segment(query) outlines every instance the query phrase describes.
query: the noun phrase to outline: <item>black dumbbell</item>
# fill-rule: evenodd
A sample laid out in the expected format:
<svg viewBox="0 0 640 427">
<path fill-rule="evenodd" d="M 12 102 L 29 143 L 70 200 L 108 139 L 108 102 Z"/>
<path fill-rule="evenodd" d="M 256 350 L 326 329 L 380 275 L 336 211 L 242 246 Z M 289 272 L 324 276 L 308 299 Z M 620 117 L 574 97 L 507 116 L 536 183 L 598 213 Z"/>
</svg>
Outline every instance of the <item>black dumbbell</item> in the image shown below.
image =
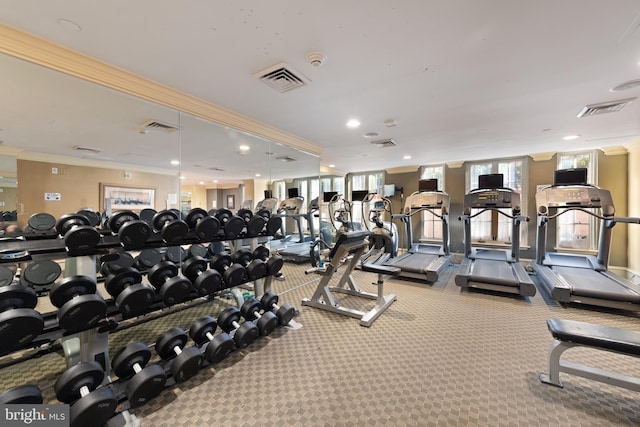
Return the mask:
<svg viewBox="0 0 640 427">
<path fill-rule="evenodd" d="M 216 211 L 215 215 L 224 231 L 225 237 L 230 240 L 236 239 L 242 232 L 245 225 L 244 219 L 232 214 L 234 213 L 227 209 L 220 209 Z"/>
<path fill-rule="evenodd" d="M 13 283 L 14 275 L 14 271 L 4 266 L 0 266 L 0 288 L 4 286 L 7 286 Z"/>
<path fill-rule="evenodd" d="M 201 366 L 203 361 L 203 357 L 199 350 L 195 347 L 185 347 L 188 339 L 187 334 L 182 328 L 175 327 L 162 334 L 156 341 L 155 345 L 155 349 L 158 355 L 164 360 L 172 359 L 170 363 L 170 370 L 176 382 L 184 381 L 190 378 L 196 374 Z"/>
<path fill-rule="evenodd" d="M 159 249 L 155 248 L 148 248 L 142 250 L 134 260 L 135 265 L 138 269 L 142 270 L 146 270 L 152 267 L 161 261 L 163 257 L 163 253 Z"/>
<path fill-rule="evenodd" d="M 37 213 L 30 216 L 27 223 L 24 234 L 26 238 L 51 238 L 57 235 L 55 231 L 56 220 L 55 217 L 47 213 Z"/>
<path fill-rule="evenodd" d="M 115 374 L 122 380 L 126 380 L 125 391 L 128 399 L 132 407 L 138 406 L 157 396 L 164 388 L 167 378 L 164 369 L 158 364 L 153 364 L 147 365 L 152 355 L 150 349 L 142 342 L 133 342 L 120 350 L 114 357 L 112 361 L 112 368 Z"/>
<path fill-rule="evenodd" d="M 233 336 L 233 340 L 238 348 L 244 348 L 251 344 L 260 334 L 259 329 L 253 321 L 246 320 L 241 324 L 238 323 L 240 319 L 241 315 L 240 311 L 235 307 L 231 306 L 223 310 L 219 315 L 217 321 L 222 330 Z"/>
<path fill-rule="evenodd" d="M 187 252 L 180 246 L 171 246 L 167 247 L 163 255 L 163 259 L 177 264 L 182 263 L 187 257 Z"/>
<path fill-rule="evenodd" d="M 103 426 L 114 415 L 118 402 L 111 388 L 107 387 L 99 387 L 104 378 L 105 374 L 99 363 L 95 362 L 82 362 L 69 368 L 59 377 L 54 386 L 55 393 L 59 401 L 70 404 L 70 427 Z"/>
<path fill-rule="evenodd" d="M 111 274 L 105 279 L 105 288 L 110 295 L 115 298 L 115 303 L 121 313 L 125 316 L 135 316 L 144 313 L 153 302 L 156 296 L 154 289 L 142 283 L 142 275 L 134 268 L 128 267 Z"/>
<path fill-rule="evenodd" d="M 139 216 L 135 213 L 131 211 L 121 211 L 112 215 L 108 221 L 108 228 L 118 235 L 120 241 L 126 249 L 142 248 L 151 234 L 151 226 L 144 221 L 140 220 Z"/>
<path fill-rule="evenodd" d="M 7 390 L 0 395 L 0 404 L 43 404 L 43 399 L 42 392 L 38 386 L 33 384 L 28 384 L 17 386 Z"/>
<path fill-rule="evenodd" d="M 281 325 L 287 325 L 293 318 L 295 316 L 296 310 L 291 304 L 286 303 L 281 306 L 277 304 L 279 299 L 278 295 L 272 291 L 268 291 L 262 296 L 261 301 L 262 307 L 266 310 L 274 310 L 279 320 Z"/>
<path fill-rule="evenodd" d="M 202 244 L 198 243 L 191 245 L 188 250 L 188 257 L 200 256 L 201 257 L 205 258 L 209 258 L 208 248 Z"/>
<path fill-rule="evenodd" d="M 261 302 L 252 297 L 247 299 L 246 299 L 240 309 L 242 316 L 247 320 L 253 321 L 257 319 L 256 324 L 259 330 L 260 334 L 265 336 L 268 335 L 279 326 L 279 320 L 277 316 L 274 312 L 267 310 L 260 314 L 260 310 L 262 310 Z"/>
<path fill-rule="evenodd" d="M 36 293 L 31 289 L 17 284 L 0 287 L 0 341 L 5 349 L 9 349 L 22 346 L 30 342 L 42 332 L 44 325 L 44 319 L 35 309 L 38 299 Z"/>
<path fill-rule="evenodd" d="M 135 261 L 133 257 L 130 253 L 126 252 L 121 252 L 119 253 L 114 253 L 104 256 L 105 261 L 101 263 L 100 273 L 105 277 L 120 270 L 126 268 L 130 268 L 134 266 Z"/>
<path fill-rule="evenodd" d="M 283 258 L 279 254 L 275 254 L 269 258 L 270 253 L 269 249 L 263 245 L 256 247 L 252 253 L 253 258 L 262 260 L 266 262 L 267 268 L 267 275 L 275 275 L 280 272 L 284 264 Z"/>
<path fill-rule="evenodd" d="M 262 216 L 256 215 L 254 216 L 251 210 L 247 209 L 240 209 L 237 213 L 237 215 L 244 220 L 246 232 L 248 237 L 255 237 L 259 235 L 263 230 L 266 224 L 267 220 Z"/>
<path fill-rule="evenodd" d="M 218 219 L 209 215 L 203 208 L 194 208 L 185 216 L 185 221 L 190 228 L 194 230 L 197 237 L 200 241 L 210 241 L 214 239 L 220 230 L 220 223 Z"/>
<path fill-rule="evenodd" d="M 100 232 L 94 227 L 90 225 L 90 221 L 86 216 L 78 214 L 68 214 L 62 216 L 57 222 L 55 227 L 57 232 L 64 237 L 65 245 L 70 252 L 75 252 L 91 250 L 97 245 L 101 238 Z"/>
<path fill-rule="evenodd" d="M 270 216 L 266 224 L 266 235 L 271 236 L 275 236 L 278 232 L 278 231 L 282 229 L 283 224 L 282 223 L 282 217 L 280 216 Z"/>
<path fill-rule="evenodd" d="M 210 261 L 210 267 L 218 271 L 223 277 L 224 282 L 227 288 L 238 286 L 244 281 L 244 277 L 246 272 L 245 267 L 239 264 L 233 264 L 231 256 L 225 253 L 221 253 L 214 256 Z"/>
<path fill-rule="evenodd" d="M 140 219 L 144 221 L 151 226 L 153 226 L 153 218 L 157 212 L 156 210 L 149 208 L 145 208 L 140 211 Z"/>
<path fill-rule="evenodd" d="M 54 306 L 58 307 L 57 316 L 58 322 L 60 327 L 68 332 L 78 332 L 82 330 L 89 329 L 97 325 L 100 320 L 106 317 L 107 307 L 106 303 L 103 298 L 96 294 L 96 282 L 90 276 L 76 275 L 67 277 L 62 279 L 52 286 L 49 296 L 51 301 Z"/>
<path fill-rule="evenodd" d="M 100 213 L 90 209 L 83 209 L 76 212 L 77 214 L 85 216 L 89 221 L 89 225 L 94 226 L 92 227 L 97 227 L 99 226 L 101 222 L 101 218 Z"/>
<path fill-rule="evenodd" d="M 189 295 L 192 288 L 192 284 L 187 278 L 182 275 L 178 274 L 178 267 L 173 263 L 169 261 L 162 261 L 152 267 L 148 272 L 148 279 L 158 292 L 166 305 L 170 305 L 177 304 L 184 301 Z"/>
<path fill-rule="evenodd" d="M 189 331 L 189 335 L 198 345 L 202 345 L 208 343 L 204 352 L 204 356 L 212 365 L 221 361 L 237 347 L 232 337 L 224 331 L 215 336 L 213 335 L 217 327 L 217 321 L 210 316 L 205 316 L 196 320 L 192 325 Z"/>
<path fill-rule="evenodd" d="M 203 256 L 206 258 L 210 258 L 216 255 L 225 251 L 225 246 L 223 242 L 217 241 L 215 242 L 211 242 L 207 248 L 207 256 Z"/>
<path fill-rule="evenodd" d="M 24 286 L 29 286 L 42 287 L 47 286 L 55 282 L 61 274 L 61 268 L 59 264 L 51 260 L 40 260 L 38 261 L 33 261 L 22 270 L 19 281 Z"/>
<path fill-rule="evenodd" d="M 179 219 L 180 213 L 173 210 L 164 210 L 154 214 L 152 221 L 153 227 L 161 233 L 163 239 L 166 243 L 173 244 L 182 242 L 187 236 L 189 228 L 186 222 Z"/>
<path fill-rule="evenodd" d="M 221 274 L 216 269 L 208 269 L 208 261 L 201 257 L 195 256 L 187 259 L 182 265 L 182 273 L 190 280 L 200 296 L 204 296 L 209 295 L 224 289 L 223 278 Z"/>
<path fill-rule="evenodd" d="M 267 265 L 262 259 L 253 259 L 252 252 L 245 249 L 241 249 L 233 253 L 232 258 L 232 263 L 241 265 L 245 267 L 246 274 L 246 278 L 251 281 L 263 278 L 267 275 Z"/>
</svg>

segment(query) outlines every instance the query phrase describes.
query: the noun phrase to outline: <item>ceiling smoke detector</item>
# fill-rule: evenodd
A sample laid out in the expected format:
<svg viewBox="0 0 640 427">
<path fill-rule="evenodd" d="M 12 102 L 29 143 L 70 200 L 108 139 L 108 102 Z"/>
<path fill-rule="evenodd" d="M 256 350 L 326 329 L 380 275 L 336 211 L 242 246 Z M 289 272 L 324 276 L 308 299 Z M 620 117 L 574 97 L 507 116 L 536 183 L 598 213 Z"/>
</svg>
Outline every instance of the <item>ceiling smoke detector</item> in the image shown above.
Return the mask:
<svg viewBox="0 0 640 427">
<path fill-rule="evenodd" d="M 308 63 L 314 67 L 318 68 L 322 66 L 326 61 L 326 56 L 319 52 L 310 52 L 306 55 L 306 59 Z"/>
</svg>

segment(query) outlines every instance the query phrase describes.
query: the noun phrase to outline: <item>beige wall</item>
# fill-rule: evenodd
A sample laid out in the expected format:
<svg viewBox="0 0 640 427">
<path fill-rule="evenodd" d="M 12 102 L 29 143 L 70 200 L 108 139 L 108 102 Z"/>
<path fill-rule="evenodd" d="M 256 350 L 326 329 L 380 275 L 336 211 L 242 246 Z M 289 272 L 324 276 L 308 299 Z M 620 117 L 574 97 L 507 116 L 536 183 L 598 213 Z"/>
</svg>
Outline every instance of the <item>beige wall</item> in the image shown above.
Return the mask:
<svg viewBox="0 0 640 427">
<path fill-rule="evenodd" d="M 25 226 L 29 217 L 34 213 L 47 212 L 58 218 L 65 214 L 71 213 L 83 208 L 102 209 L 100 198 L 100 183 L 147 188 L 155 188 L 155 209 L 160 210 L 165 208 L 169 194 L 174 194 L 179 197 L 179 180 L 177 176 L 173 176 L 136 172 L 130 172 L 131 179 L 125 179 L 125 171 L 108 169 L 22 160 L 17 159 L 17 177 L 19 184 L 17 193 L 18 205 L 18 221 L 21 228 Z M 60 193 L 61 201 L 44 201 L 44 193 Z M 58 174 L 52 174 L 52 168 L 57 168 Z"/>
</svg>

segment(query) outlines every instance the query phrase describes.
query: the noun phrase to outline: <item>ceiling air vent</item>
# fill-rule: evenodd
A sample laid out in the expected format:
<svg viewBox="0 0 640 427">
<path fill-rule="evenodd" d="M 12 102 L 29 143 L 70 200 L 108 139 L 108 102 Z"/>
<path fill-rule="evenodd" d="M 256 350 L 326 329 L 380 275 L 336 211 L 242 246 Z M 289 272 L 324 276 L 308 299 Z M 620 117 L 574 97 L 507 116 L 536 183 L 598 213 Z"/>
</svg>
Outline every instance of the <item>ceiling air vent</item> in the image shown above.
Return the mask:
<svg viewBox="0 0 640 427">
<path fill-rule="evenodd" d="M 74 146 L 73 149 L 87 154 L 97 154 L 101 152 L 102 150 L 95 148 L 88 147 L 82 146 Z"/>
<path fill-rule="evenodd" d="M 297 159 L 293 157 L 285 155 L 283 156 L 276 157 L 276 159 L 285 162 L 290 162 L 297 161 Z"/>
<path fill-rule="evenodd" d="M 395 141 L 392 139 L 382 139 L 384 140 L 379 140 L 371 141 L 369 142 L 379 148 L 391 147 L 396 145 Z"/>
<path fill-rule="evenodd" d="M 636 98 L 634 97 L 625 99 L 592 104 L 586 106 L 579 112 L 577 116 L 578 118 L 620 111 L 623 108 L 633 102 Z"/>
<path fill-rule="evenodd" d="M 167 133 L 177 132 L 178 128 L 172 125 L 154 120 L 150 120 L 142 124 L 142 130 L 160 130 Z"/>
<path fill-rule="evenodd" d="M 282 62 L 264 70 L 254 73 L 253 76 L 259 79 L 276 90 L 282 93 L 304 86 L 310 83 L 310 80 L 284 62 Z"/>
</svg>

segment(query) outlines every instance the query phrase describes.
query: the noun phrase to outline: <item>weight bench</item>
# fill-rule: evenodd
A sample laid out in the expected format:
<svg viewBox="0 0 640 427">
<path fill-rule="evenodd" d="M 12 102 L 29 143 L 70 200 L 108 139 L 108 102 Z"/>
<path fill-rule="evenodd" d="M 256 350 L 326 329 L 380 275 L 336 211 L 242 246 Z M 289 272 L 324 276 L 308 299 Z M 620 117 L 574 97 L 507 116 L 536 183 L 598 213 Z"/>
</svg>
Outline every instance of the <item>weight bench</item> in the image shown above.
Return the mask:
<svg viewBox="0 0 640 427">
<path fill-rule="evenodd" d="M 564 387 L 559 377 L 560 371 L 570 374 L 640 392 L 640 379 L 618 373 L 560 360 L 562 353 L 570 348 L 582 346 L 636 357 L 640 356 L 640 332 L 576 321 L 555 318 L 551 318 L 546 320 L 548 328 L 555 340 L 549 350 L 549 374 L 540 373 L 538 377 L 541 382 L 559 387 Z"/>
<path fill-rule="evenodd" d="M 302 300 L 302 305 L 313 307 L 360 319 L 360 325 L 368 327 L 396 300 L 395 294 L 384 295 L 383 288 L 385 277 L 396 276 L 400 273 L 400 269 L 395 267 L 366 264 L 361 265 L 362 271 L 377 273 L 379 278 L 376 283 L 378 287 L 378 294 L 361 291 L 356 284 L 352 274 L 368 244 L 369 231 L 352 231 L 341 234 L 331 251 L 328 258 L 323 267 L 306 270 L 305 274 L 318 274 L 323 276 L 318 285 L 312 297 Z M 342 293 L 353 296 L 376 300 L 375 307 L 367 312 L 343 306 L 337 303 L 332 292 Z M 336 286 L 330 287 L 329 283 L 338 269 L 343 263 L 347 265 Z"/>
</svg>

